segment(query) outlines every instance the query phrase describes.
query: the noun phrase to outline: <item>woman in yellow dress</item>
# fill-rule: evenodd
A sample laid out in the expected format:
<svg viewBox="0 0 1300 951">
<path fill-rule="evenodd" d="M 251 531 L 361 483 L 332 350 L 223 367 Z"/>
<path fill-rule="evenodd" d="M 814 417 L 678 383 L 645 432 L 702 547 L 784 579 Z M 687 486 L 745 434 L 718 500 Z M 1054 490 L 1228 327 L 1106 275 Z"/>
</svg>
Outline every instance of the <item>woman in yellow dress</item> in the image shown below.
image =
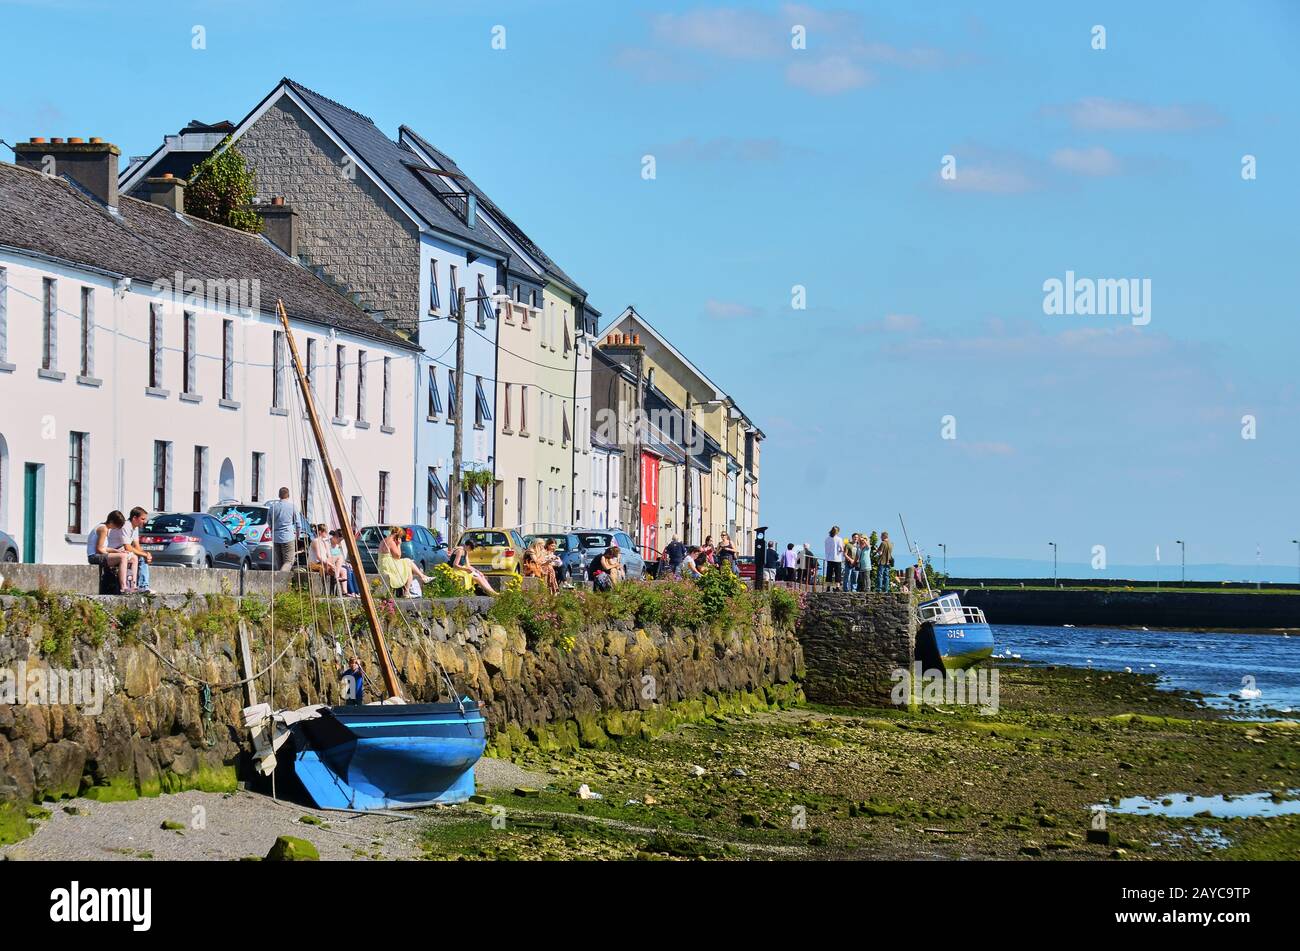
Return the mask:
<svg viewBox="0 0 1300 951">
<path fill-rule="evenodd" d="M 427 584 L 430 580 L 411 559 L 402 556 L 402 543 L 405 539 L 406 530 L 399 526 L 393 526 L 380 545 L 377 566 L 379 574 L 394 591 L 407 588 L 413 577 L 419 578 L 422 584 Z"/>
</svg>

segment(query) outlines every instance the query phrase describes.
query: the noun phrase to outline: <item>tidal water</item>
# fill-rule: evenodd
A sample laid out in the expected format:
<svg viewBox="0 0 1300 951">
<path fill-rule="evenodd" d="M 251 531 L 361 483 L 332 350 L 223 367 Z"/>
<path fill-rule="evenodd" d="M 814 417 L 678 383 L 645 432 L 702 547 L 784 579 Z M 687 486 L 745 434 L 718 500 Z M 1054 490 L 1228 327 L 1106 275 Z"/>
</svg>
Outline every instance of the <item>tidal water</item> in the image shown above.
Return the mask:
<svg viewBox="0 0 1300 951">
<path fill-rule="evenodd" d="M 1300 636 L 1275 634 L 1165 631 L 1087 627 L 1072 628 L 1004 625 L 994 625 L 995 655 L 1000 658 L 1019 656 L 1023 660 L 1086 668 L 1156 674 L 1162 688 L 1200 691 L 1208 704 L 1247 718 L 1300 717 Z"/>
</svg>

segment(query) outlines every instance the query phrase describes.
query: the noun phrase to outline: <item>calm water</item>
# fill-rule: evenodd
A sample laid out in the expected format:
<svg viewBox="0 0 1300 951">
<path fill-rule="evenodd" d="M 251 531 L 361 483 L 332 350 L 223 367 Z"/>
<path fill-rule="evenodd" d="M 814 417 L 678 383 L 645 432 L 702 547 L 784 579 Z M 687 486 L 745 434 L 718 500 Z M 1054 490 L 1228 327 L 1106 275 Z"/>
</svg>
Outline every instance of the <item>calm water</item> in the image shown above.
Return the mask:
<svg viewBox="0 0 1300 951">
<path fill-rule="evenodd" d="M 1247 716 L 1273 715 L 1300 716 L 1300 637 L 1266 634 L 1160 631 L 1082 627 L 1078 628 L 994 625 L 995 653 L 999 658 L 1019 654 L 1021 659 L 1077 667 L 1156 674 L 1162 687 L 1194 690 L 1205 694 L 1205 703 Z"/>
</svg>

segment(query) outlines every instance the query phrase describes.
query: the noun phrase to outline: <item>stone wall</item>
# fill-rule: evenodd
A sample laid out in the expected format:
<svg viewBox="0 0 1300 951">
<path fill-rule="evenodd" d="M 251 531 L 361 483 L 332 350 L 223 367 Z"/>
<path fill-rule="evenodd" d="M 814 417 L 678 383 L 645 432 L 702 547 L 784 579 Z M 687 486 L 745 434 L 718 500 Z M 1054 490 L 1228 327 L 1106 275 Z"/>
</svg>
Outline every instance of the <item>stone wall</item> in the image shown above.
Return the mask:
<svg viewBox="0 0 1300 951">
<path fill-rule="evenodd" d="M 294 103 L 284 96 L 266 111 L 239 139 L 237 146 L 258 176 L 258 196 L 267 200 L 281 195 L 297 214 L 297 250 L 313 264 L 323 266 L 328 275 L 362 294 L 364 306 L 384 310 L 391 325 L 418 338 L 419 233 L 417 227 L 359 167 L 346 174 L 343 151 Z"/>
<path fill-rule="evenodd" d="M 236 784 L 249 745 L 240 714 L 247 702 L 239 668 L 238 625 L 242 612 L 256 617 L 265 604 L 215 596 L 142 599 L 0 596 L 0 695 L 19 669 L 102 670 L 111 682 L 99 713 L 70 705 L 22 704 L 0 698 L 0 807 L 79 794 L 103 800 L 192 788 L 229 789 Z M 676 723 L 717 713 L 769 707 L 799 698 L 800 648 L 794 634 L 760 620 L 749 630 L 668 632 L 621 622 L 582 632 L 568 651 L 548 643 L 528 645 L 523 634 L 487 620 L 488 598 L 421 603 L 388 620 L 390 651 L 408 702 L 448 698 L 437 665 L 450 673 L 457 691 L 482 701 L 498 754 L 527 742 L 550 748 L 597 746 L 624 735 L 651 735 Z M 352 636 L 359 626 L 335 616 L 334 632 L 300 639 L 270 674 L 257 680 L 258 697 L 281 709 L 339 700 L 335 636 L 344 651 L 357 651 L 371 677 L 370 700 L 379 676 L 368 634 Z M 272 636 L 268 618 L 251 628 L 255 671 L 265 666 L 289 641 L 286 630 Z M 208 706 L 198 679 L 214 685 Z M 317 631 L 331 630 L 323 615 Z"/>
<path fill-rule="evenodd" d="M 897 668 L 910 669 L 915 653 L 917 622 L 910 595 L 826 592 L 808 595 L 797 636 L 803 649 L 806 670 L 803 686 L 809 700 L 833 705 L 878 706 L 890 704 L 890 692 L 895 683 L 890 674 Z"/>
<path fill-rule="evenodd" d="M 989 623 L 1057 626 L 1066 624 L 1123 627 L 1148 627 L 1245 630 L 1254 629 L 1300 629 L 1300 595 L 1280 593 L 1162 591 L 989 589 L 972 588 L 961 592 L 962 603 L 983 608 Z"/>
</svg>

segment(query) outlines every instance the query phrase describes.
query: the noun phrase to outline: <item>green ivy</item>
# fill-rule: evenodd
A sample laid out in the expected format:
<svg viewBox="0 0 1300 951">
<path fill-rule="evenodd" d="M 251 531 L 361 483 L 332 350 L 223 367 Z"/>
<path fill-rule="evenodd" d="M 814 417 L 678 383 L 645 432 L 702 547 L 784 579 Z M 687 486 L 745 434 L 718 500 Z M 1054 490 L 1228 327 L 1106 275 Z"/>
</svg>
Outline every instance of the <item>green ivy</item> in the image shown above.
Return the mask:
<svg viewBox="0 0 1300 951">
<path fill-rule="evenodd" d="M 229 227 L 255 234 L 263 230 L 262 218 L 249 207 L 257 193 L 257 174 L 248 167 L 245 158 L 227 137 L 218 148 L 195 167 L 186 189 L 185 204 L 187 213 Z"/>
</svg>

